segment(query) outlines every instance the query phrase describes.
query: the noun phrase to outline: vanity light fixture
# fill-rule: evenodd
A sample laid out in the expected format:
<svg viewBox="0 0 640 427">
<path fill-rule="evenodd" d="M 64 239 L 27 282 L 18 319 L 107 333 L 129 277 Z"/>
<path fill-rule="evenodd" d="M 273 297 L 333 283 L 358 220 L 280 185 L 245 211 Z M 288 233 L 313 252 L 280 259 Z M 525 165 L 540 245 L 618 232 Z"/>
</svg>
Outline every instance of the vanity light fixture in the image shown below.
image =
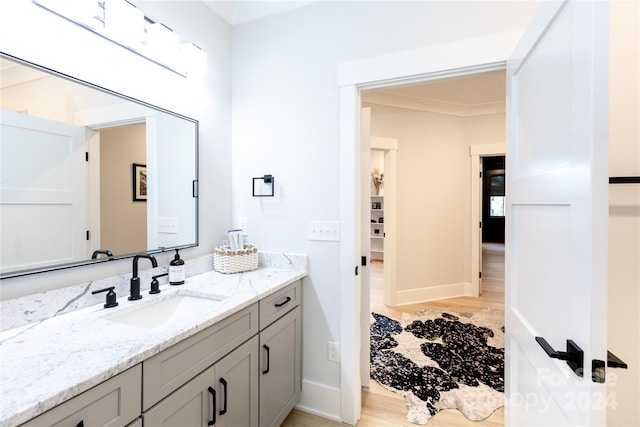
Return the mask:
<svg viewBox="0 0 640 427">
<path fill-rule="evenodd" d="M 275 178 L 270 174 L 266 174 L 261 177 L 254 177 L 252 181 L 253 189 L 253 197 L 274 197 Z M 267 192 L 262 192 L 266 188 Z M 262 185 L 260 185 L 260 181 L 262 181 Z M 256 182 L 258 182 L 258 186 L 256 186 Z"/>
<path fill-rule="evenodd" d="M 201 48 L 191 43 L 181 43 L 179 35 L 168 27 L 145 16 L 141 10 L 126 0 L 31 0 L 36 4 L 105 38 L 142 56 L 184 77 L 201 74 L 205 66 L 206 54 Z"/>
</svg>

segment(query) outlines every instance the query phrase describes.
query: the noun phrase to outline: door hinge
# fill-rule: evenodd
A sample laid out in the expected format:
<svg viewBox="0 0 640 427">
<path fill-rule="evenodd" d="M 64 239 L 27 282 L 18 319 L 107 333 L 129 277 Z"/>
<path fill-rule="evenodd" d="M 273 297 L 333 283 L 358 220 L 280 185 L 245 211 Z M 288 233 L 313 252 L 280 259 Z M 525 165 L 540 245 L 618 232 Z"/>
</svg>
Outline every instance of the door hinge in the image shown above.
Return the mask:
<svg viewBox="0 0 640 427">
<path fill-rule="evenodd" d="M 479 275 L 480 280 L 482 277 L 482 273 L 480 270 Z"/>
<path fill-rule="evenodd" d="M 362 256 L 361 259 L 361 264 L 364 268 L 367 264 L 367 258 L 366 256 Z"/>
<path fill-rule="evenodd" d="M 482 171 L 479 172 L 479 177 L 482 178 Z"/>
<path fill-rule="evenodd" d="M 192 180 L 192 197 L 194 198 L 198 198 L 199 196 L 199 180 Z"/>
<path fill-rule="evenodd" d="M 479 222 L 479 228 L 482 228 L 482 222 Z"/>
<path fill-rule="evenodd" d="M 88 229 L 86 232 L 86 240 L 89 241 L 90 239 L 90 232 Z"/>
<path fill-rule="evenodd" d="M 87 152 L 85 152 L 85 161 L 88 162 L 89 160 L 89 153 Z"/>
</svg>

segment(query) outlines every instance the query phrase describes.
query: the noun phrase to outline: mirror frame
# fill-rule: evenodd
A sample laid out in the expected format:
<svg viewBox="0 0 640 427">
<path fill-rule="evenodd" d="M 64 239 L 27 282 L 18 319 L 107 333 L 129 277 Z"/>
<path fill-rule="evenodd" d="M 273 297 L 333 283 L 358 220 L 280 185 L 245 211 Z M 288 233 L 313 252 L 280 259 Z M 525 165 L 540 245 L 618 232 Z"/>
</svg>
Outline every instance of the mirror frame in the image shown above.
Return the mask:
<svg viewBox="0 0 640 427">
<path fill-rule="evenodd" d="M 144 254 L 150 255 L 199 246 L 199 121 L 189 117 L 148 103 L 100 86 L 29 61 L 25 60 L 2 51 L 0 51 L 0 58 L 10 60 L 52 75 L 81 85 L 91 89 L 98 90 L 117 97 L 125 101 L 133 102 L 142 106 L 191 122 L 195 125 L 195 142 L 194 176 L 192 192 L 195 205 L 195 242 L 182 245 L 167 247 L 162 247 L 145 251 L 123 254 L 116 254 L 108 258 L 91 259 L 80 261 L 6 272 L 0 274 L 0 280 L 72 268 L 77 267 L 95 265 L 113 261 L 132 258 L 137 255 Z"/>
</svg>

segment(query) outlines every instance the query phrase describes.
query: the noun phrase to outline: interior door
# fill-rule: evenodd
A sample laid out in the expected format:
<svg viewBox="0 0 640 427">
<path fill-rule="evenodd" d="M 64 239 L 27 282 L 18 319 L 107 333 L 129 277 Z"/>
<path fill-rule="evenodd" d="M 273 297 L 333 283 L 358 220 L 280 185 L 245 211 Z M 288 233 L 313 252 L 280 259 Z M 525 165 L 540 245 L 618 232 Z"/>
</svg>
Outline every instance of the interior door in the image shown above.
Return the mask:
<svg viewBox="0 0 640 427">
<path fill-rule="evenodd" d="M 603 376 L 602 361 L 606 361 L 607 178 L 608 60 L 608 2 L 568 1 L 560 3 L 542 2 L 540 12 L 533 20 L 508 67 L 509 134 L 507 181 L 506 296 L 506 368 L 507 400 L 506 425 L 517 426 L 537 425 L 582 426 L 606 425 L 606 386 L 598 382 Z M 536 337 L 544 338 L 549 345 L 546 350 L 566 352 L 569 339 L 583 350 L 584 369 L 571 368 L 566 361 L 551 358 Z M 569 358 L 579 360 L 578 352 Z"/>
<path fill-rule="evenodd" d="M 85 155 L 85 128 L 55 121 L 3 110 L 1 115 L 0 134 L 1 163 L 0 198 L 2 267 L 11 270 L 19 270 L 90 259 L 89 248 L 87 238 L 87 214 L 86 207 L 87 177 Z"/>
</svg>

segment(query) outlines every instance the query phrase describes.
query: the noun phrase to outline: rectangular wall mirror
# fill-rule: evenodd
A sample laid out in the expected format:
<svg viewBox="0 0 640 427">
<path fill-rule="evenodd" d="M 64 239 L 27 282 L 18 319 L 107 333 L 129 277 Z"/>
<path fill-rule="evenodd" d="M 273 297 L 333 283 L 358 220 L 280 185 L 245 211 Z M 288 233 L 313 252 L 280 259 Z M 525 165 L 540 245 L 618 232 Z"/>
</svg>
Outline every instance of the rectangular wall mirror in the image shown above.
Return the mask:
<svg viewBox="0 0 640 427">
<path fill-rule="evenodd" d="M 139 253 L 153 253 L 198 245 L 198 121 L 191 119 L 0 53 L 0 279 L 129 257 Z"/>
</svg>

